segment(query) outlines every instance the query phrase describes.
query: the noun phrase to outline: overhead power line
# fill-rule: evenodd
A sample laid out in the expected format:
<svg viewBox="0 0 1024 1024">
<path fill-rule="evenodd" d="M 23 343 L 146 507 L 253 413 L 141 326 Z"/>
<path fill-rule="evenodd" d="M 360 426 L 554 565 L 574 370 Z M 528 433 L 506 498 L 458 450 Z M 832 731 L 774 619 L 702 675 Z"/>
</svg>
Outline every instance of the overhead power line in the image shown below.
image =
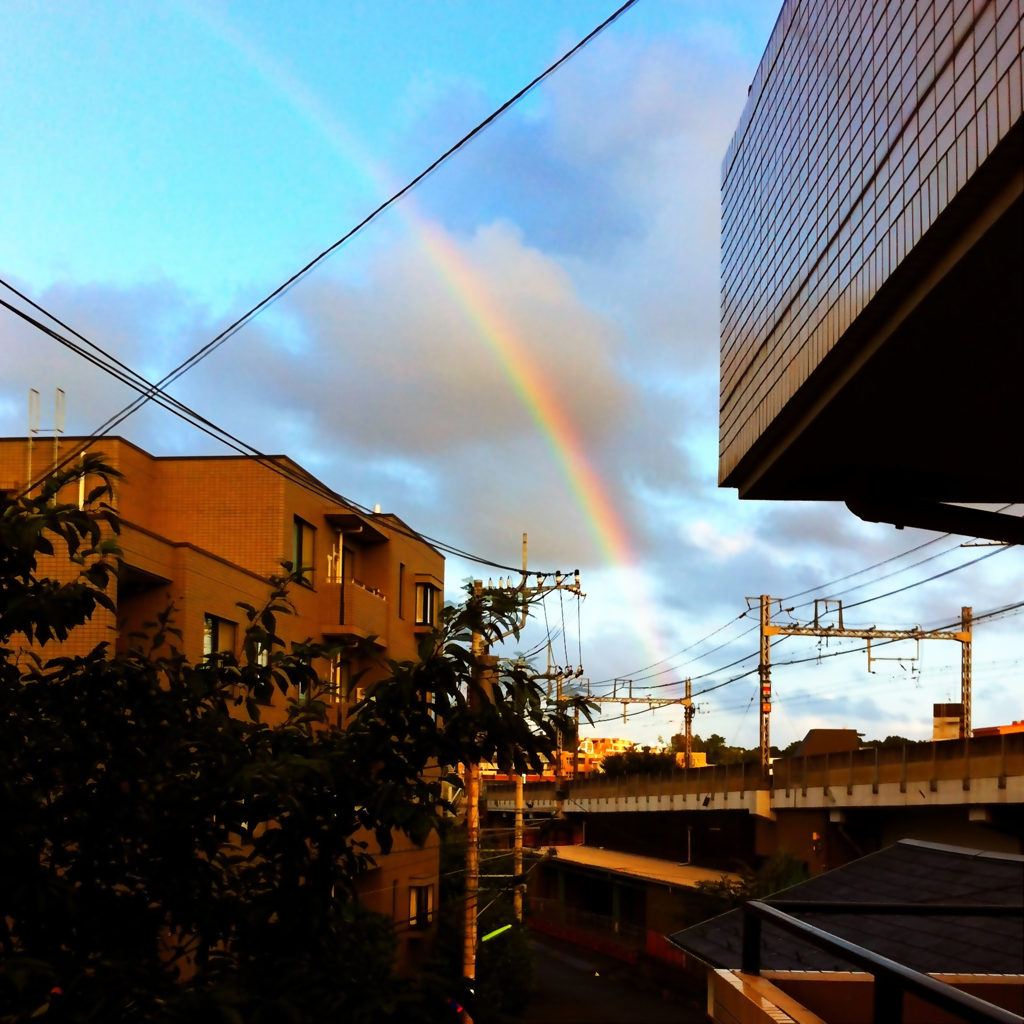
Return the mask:
<svg viewBox="0 0 1024 1024">
<path fill-rule="evenodd" d="M 745 611 L 692 644 L 658 661 L 614 678 L 631 678 L 636 682 L 677 671 L 683 665 L 672 665 L 645 676 L 639 674 L 658 665 L 666 663 L 694 649 L 746 616 L 749 612 Z M 937 543 L 951 536 L 947 533 L 869 566 L 832 581 L 815 586 L 780 599 L 782 603 L 810 593 L 820 592 L 837 584 L 864 574 Z M 906 571 L 960 548 L 960 544 L 906 566 L 886 575 L 829 595 L 838 597 Z M 683 664 L 690 664 L 709 656 L 739 640 L 744 636 L 757 629 L 755 625 L 720 645 L 693 658 Z M 596 681 L 596 685 L 613 681 L 613 677 Z M 814 602 L 809 601 L 794 607 L 799 608 L 808 606 Z"/>
<path fill-rule="evenodd" d="M 108 433 L 170 385 L 208 356 L 335 251 L 360 232 L 386 210 L 392 206 L 526 95 L 547 78 L 626 12 L 638 0 L 628 0 L 613 13 L 554 62 L 457 141 L 405 185 L 374 209 L 361 220 L 234 321 L 130 403 L 103 423 L 94 433 L 94 437 Z M 484 564 L 497 564 L 484 560 Z"/>
<path fill-rule="evenodd" d="M 808 663 L 855 653 L 862 653 L 868 650 L 866 646 L 846 649 L 773 663 L 773 667 Z M 1019 601 L 987 612 L 972 616 L 972 625 L 984 621 L 991 621 L 1004 617 L 1021 613 L 1024 608 L 1024 601 Z M 718 690 L 756 674 L 758 670 L 756 667 L 721 682 L 692 693 L 694 697 Z M 645 708 L 627 713 L 626 717 L 652 712 L 656 708 Z M 958 626 L 959 620 L 937 626 L 935 630 L 944 630 Z M 896 639 L 877 642 L 873 647 L 880 647 L 902 641 Z M 614 718 L 622 718 L 621 714 L 594 719 L 594 724 Z M 773 647 L 780 641 L 774 641 Z"/>
<path fill-rule="evenodd" d="M 680 664 L 670 665 L 646 675 L 636 674 L 680 656 L 697 647 L 747 615 L 746 611 L 717 628 L 704 637 L 678 652 L 633 673 L 627 673 L 616 678 L 630 678 L 635 683 L 666 674 L 678 672 L 683 667 L 701 660 L 735 643 L 759 627 L 754 625 L 721 644 Z M 805 594 L 823 590 L 836 584 L 863 574 L 923 549 L 953 535 L 947 533 L 893 556 L 843 577 L 779 600 L 783 602 Z M 828 596 L 837 598 L 920 566 L 959 549 L 962 545 L 958 544 L 870 581 L 833 593 Z M 887 594 L 878 595 L 867 602 L 858 602 L 844 607 L 851 608 L 901 592 L 895 589 Z M 814 603 L 813 599 L 785 610 L 790 611 L 809 606 Z M 613 677 L 596 681 L 595 685 L 614 681 Z M 945 574 L 937 574 L 921 582 L 927 582 Z M 1014 502 L 1001 507 L 1000 512 L 1012 507 Z M 679 685 L 677 682 L 663 685 Z M 911 587 L 921 584 L 915 582 Z M 957 571 L 958 567 L 948 571 Z M 1006 550 L 1004 547 L 996 550 Z"/>
<path fill-rule="evenodd" d="M 368 515 L 374 515 L 371 509 L 334 491 L 303 472 L 291 469 L 197 413 L 185 404 L 162 390 L 157 390 L 151 396 L 151 400 L 243 456 L 251 458 L 278 475 L 314 494 Z M 0 283 L 24 299 L 82 341 L 94 351 L 89 351 L 45 325 L 24 311 L 0 298 L 0 304 L 27 322 L 140 394 L 152 387 L 146 379 L 49 313 L 45 309 L 23 295 L 0 278 Z M 388 523 L 388 529 L 395 533 L 428 543 L 446 553 L 480 564 L 519 573 L 523 571 L 471 553 L 448 543 L 394 523 Z M 99 437 L 93 436 L 60 463 L 57 468 L 65 467 L 78 458 L 81 451 L 91 446 Z M 38 482 L 32 481 L 22 493 L 29 493 Z M 539 572 L 545 577 L 552 572 Z M 531 575 L 538 571 L 530 570 Z"/>
<path fill-rule="evenodd" d="M 457 141 L 406 184 L 212 339 L 154 384 L 81 335 L 6 282 L 2 284 L 111 362 L 124 376 L 79 349 L 23 312 L 3 301 L 4 306 L 140 392 L 138 397 L 102 424 L 87 440 L 85 448 L 91 447 L 98 438 L 108 433 L 144 405 L 153 400 L 231 447 L 240 444 L 279 473 L 282 467 L 173 399 L 176 409 L 156 398 L 158 394 L 165 396 L 165 388 L 204 359 L 323 261 L 398 201 L 589 43 L 638 1 L 628 0 L 554 62 Z M 521 568 L 507 566 L 414 532 L 396 530 L 418 539 L 424 540 L 447 552 L 479 564 L 519 572 Z M 366 507 L 331 492 L 331 497 L 364 512 L 370 512 Z M 77 451 L 57 467 L 62 469 L 79 456 Z M 37 484 L 29 481 L 29 490 Z"/>
<path fill-rule="evenodd" d="M 951 536 L 951 534 L 946 533 L 898 554 L 892 556 L 872 565 L 836 579 L 781 598 L 782 601 L 788 601 L 804 595 L 821 591 L 885 565 L 937 543 Z"/>
<path fill-rule="evenodd" d="M 1007 550 L 1009 547 L 1001 547 L 947 570 L 930 576 L 901 588 L 871 597 L 844 607 L 844 611 L 848 608 L 859 607 L 928 583 L 961 570 Z M 709 678 L 759 655 L 759 650 L 754 650 L 746 655 L 718 668 L 690 678 L 691 680 Z M 676 680 L 671 682 L 650 685 L 644 688 L 650 690 L 672 687 L 681 685 L 682 681 Z M 736 679 L 744 678 L 745 676 L 736 676 Z"/>
</svg>

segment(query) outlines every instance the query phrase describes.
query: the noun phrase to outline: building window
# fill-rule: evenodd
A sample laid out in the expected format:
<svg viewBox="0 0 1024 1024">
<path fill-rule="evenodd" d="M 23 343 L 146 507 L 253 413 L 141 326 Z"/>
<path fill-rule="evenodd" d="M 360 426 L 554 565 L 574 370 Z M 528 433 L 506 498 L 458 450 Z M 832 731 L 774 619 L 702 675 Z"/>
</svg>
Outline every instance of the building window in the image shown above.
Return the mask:
<svg viewBox="0 0 1024 1024">
<path fill-rule="evenodd" d="M 433 920 L 433 907 L 434 887 L 432 883 L 424 885 L 413 885 L 409 887 L 409 923 L 411 929 L 424 929 L 429 927 Z"/>
<path fill-rule="evenodd" d="M 206 613 L 204 620 L 203 657 L 216 653 L 236 654 L 236 623 Z"/>
<path fill-rule="evenodd" d="M 348 700 L 351 687 L 351 662 L 336 657 L 332 663 L 327 698 L 327 703 L 343 703 Z"/>
<path fill-rule="evenodd" d="M 301 575 L 301 581 L 308 586 L 313 586 L 313 571 L 315 552 L 315 528 L 297 516 L 294 519 L 294 542 L 293 571 Z"/>
<path fill-rule="evenodd" d="M 437 588 L 428 583 L 416 583 L 416 600 L 415 621 L 416 625 L 425 625 L 432 626 L 436 625 Z"/>
<path fill-rule="evenodd" d="M 398 617 L 404 620 L 404 593 L 405 563 L 399 563 L 398 587 L 397 606 Z"/>
<path fill-rule="evenodd" d="M 271 706 L 273 702 L 274 684 L 272 680 L 256 683 L 251 692 L 252 698 L 260 705 Z M 263 668 L 269 665 L 269 650 L 261 645 L 257 649 L 256 663 Z"/>
</svg>

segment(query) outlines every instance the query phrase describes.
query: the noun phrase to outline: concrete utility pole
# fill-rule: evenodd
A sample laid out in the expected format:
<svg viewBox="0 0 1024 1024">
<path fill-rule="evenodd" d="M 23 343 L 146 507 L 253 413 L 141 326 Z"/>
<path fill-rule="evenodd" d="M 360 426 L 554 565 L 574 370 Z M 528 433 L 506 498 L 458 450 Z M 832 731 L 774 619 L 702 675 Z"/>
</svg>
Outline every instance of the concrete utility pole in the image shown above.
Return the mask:
<svg viewBox="0 0 1024 1024">
<path fill-rule="evenodd" d="M 513 872 L 517 879 L 522 875 L 523 864 L 524 800 L 524 777 L 518 770 L 516 773 L 514 839 L 514 857 Z M 513 892 L 514 911 L 517 922 L 523 920 L 523 908 L 524 886 L 517 880 Z M 527 572 L 527 533 L 524 532 L 522 542 L 522 567 L 524 580 Z"/>
<path fill-rule="evenodd" d="M 465 767 L 465 782 L 467 806 L 467 889 L 463 963 L 465 979 L 475 978 L 476 941 L 479 885 L 479 807 L 480 789 L 478 764 Z M 528 550 L 528 535 L 524 533 L 522 539 L 522 581 L 516 586 L 510 577 L 500 579 L 496 588 L 490 580 L 486 588 L 480 580 L 474 581 L 474 596 L 479 598 L 484 592 L 522 595 L 523 614 L 518 629 L 526 625 L 531 600 L 536 600 L 551 592 L 565 590 L 575 595 L 579 599 L 585 596 L 581 591 L 579 571 L 567 577 L 559 571 L 552 574 L 537 574 L 535 587 L 528 586 L 527 566 Z M 522 874 L 523 824 L 523 776 L 516 772 L 516 810 L 514 834 L 514 872 L 517 877 Z M 557 667 L 557 672 L 552 671 L 550 642 L 548 648 L 548 672 L 533 678 L 546 678 L 550 681 L 553 677 L 558 679 L 557 697 L 562 698 L 562 681 L 567 675 L 571 678 L 582 675 L 582 665 L 573 673 L 569 667 Z M 513 888 L 513 900 L 517 919 L 522 920 L 524 886 L 519 882 Z M 472 649 L 475 658 L 482 659 L 485 654 L 482 635 L 474 634 Z M 561 788 L 562 733 L 558 732 L 558 762 L 556 770 Z M 549 575 L 554 575 L 554 585 L 545 583 Z M 511 635 L 511 630 L 500 638 Z"/>
<path fill-rule="evenodd" d="M 759 734 L 762 783 L 767 784 L 770 776 L 770 726 L 771 698 L 770 634 L 771 622 L 771 598 L 767 595 L 760 595 L 760 645 L 759 668 L 760 699 Z"/>
<path fill-rule="evenodd" d="M 970 737 L 971 731 L 971 678 L 972 608 L 965 606 L 961 612 L 961 630 L 956 632 L 941 630 L 887 630 L 874 628 L 860 629 L 844 627 L 842 600 L 816 599 L 813 625 L 787 624 L 773 624 L 771 620 L 771 606 L 773 599 L 764 594 L 758 598 L 747 598 L 749 608 L 756 599 L 760 604 L 760 650 L 759 671 L 761 691 L 761 723 L 760 732 L 762 779 L 766 783 L 770 773 L 770 739 L 768 719 L 771 708 L 770 655 L 770 637 L 775 636 L 805 636 L 866 639 L 867 643 L 868 668 L 876 660 L 917 660 L 900 658 L 889 659 L 873 656 L 871 652 L 871 640 L 899 641 L 904 640 L 953 640 L 962 643 L 961 678 L 961 697 L 963 708 L 961 735 Z M 820 625 L 819 605 L 824 605 L 826 615 L 835 606 L 837 613 L 837 626 Z"/>
<path fill-rule="evenodd" d="M 474 761 L 465 766 L 466 827 L 467 831 L 465 921 L 464 926 L 463 975 L 472 989 L 472 983 L 475 979 L 479 882 L 479 844 L 480 834 L 479 811 L 479 765 Z M 479 659 L 484 653 L 483 636 L 474 631 L 471 649 L 474 659 Z M 482 581 L 474 580 L 473 597 L 479 597 L 482 592 Z M 473 1024 L 468 1012 L 464 1012 L 464 1024 Z M 471 690 L 469 697 L 471 708 L 476 701 Z M 475 666 L 473 670 L 479 680 L 479 668 Z"/>
<path fill-rule="evenodd" d="M 555 797 L 555 819 L 564 819 L 565 786 L 563 762 L 564 738 L 562 731 L 559 727 L 556 731 Z M 559 672 L 556 677 L 556 703 L 560 708 L 563 695 L 563 675 Z"/>
<path fill-rule="evenodd" d="M 692 766 L 692 721 L 697 709 L 692 702 L 692 681 L 688 677 L 685 681 L 685 699 L 684 712 L 685 734 L 685 768 L 689 770 Z"/>
<path fill-rule="evenodd" d="M 969 738 L 972 734 L 972 628 L 973 618 L 972 607 L 963 605 L 961 621 L 961 699 L 962 707 L 961 738 Z"/>
</svg>

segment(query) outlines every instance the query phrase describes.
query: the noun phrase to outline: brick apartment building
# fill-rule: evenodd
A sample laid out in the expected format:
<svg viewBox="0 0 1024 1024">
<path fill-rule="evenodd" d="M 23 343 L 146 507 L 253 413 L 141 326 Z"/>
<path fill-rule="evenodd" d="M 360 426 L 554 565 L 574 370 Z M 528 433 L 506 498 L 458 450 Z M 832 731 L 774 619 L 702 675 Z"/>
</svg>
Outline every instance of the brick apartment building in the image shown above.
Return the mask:
<svg viewBox="0 0 1024 1024">
<path fill-rule="evenodd" d="M 240 655 L 246 620 L 239 601 L 261 608 L 271 593 L 270 576 L 283 574 L 283 560 L 304 568 L 305 582 L 289 591 L 296 614 L 278 616 L 278 634 L 287 644 L 309 640 L 325 643 L 372 636 L 382 655 L 399 660 L 416 658 L 418 638 L 433 627 L 443 599 L 444 557 L 391 513 L 359 514 L 284 455 L 271 457 L 287 476 L 249 457 L 155 457 L 121 437 L 106 437 L 91 447 L 124 476 L 115 482 L 114 506 L 121 520 L 122 565 L 117 580 L 116 615 L 101 609 L 63 645 L 46 645 L 45 655 L 85 653 L 104 640 L 115 650 L 126 648 L 146 622 L 173 603 L 174 625 L 182 631 L 182 640 L 171 639 L 192 662 L 213 651 L 231 650 Z M 398 835 L 393 852 L 361 881 L 366 905 L 395 919 L 400 940 L 399 966 L 415 965 L 430 933 L 437 889 L 438 850 L 435 842 L 422 849 Z M 357 694 L 349 692 L 349 680 L 363 667 L 362 685 L 382 675 L 382 667 L 337 661 L 320 666 L 320 677 L 330 684 L 329 702 L 337 726 Z M 0 438 L 0 491 L 20 491 L 28 476 L 29 457 L 26 438 Z M 283 720 L 287 698 L 277 691 L 267 697 L 262 719 L 271 723 Z M 55 557 L 40 571 L 58 578 L 72 578 L 79 571 L 64 558 Z M 37 477 L 54 456 L 48 444 L 35 447 L 34 472 Z M 66 436 L 60 440 L 59 458 L 73 454 L 85 439 Z M 77 501 L 72 484 L 61 500 Z M 85 494 L 95 484 L 88 480 L 80 490 Z"/>
</svg>

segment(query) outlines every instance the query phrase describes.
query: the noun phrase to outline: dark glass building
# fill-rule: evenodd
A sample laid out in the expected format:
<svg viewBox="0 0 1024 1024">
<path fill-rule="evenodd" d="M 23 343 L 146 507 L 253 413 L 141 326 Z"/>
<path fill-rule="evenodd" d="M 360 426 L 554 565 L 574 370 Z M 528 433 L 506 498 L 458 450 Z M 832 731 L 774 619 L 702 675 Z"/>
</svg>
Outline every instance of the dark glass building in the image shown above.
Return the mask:
<svg viewBox="0 0 1024 1024">
<path fill-rule="evenodd" d="M 950 512 L 944 502 L 1007 502 L 1024 500 L 1024 306 L 1022 302 L 1022 0 L 786 0 L 759 68 L 722 169 L 722 300 L 719 483 L 752 498 L 845 500 L 864 517 L 928 527 Z"/>
</svg>

